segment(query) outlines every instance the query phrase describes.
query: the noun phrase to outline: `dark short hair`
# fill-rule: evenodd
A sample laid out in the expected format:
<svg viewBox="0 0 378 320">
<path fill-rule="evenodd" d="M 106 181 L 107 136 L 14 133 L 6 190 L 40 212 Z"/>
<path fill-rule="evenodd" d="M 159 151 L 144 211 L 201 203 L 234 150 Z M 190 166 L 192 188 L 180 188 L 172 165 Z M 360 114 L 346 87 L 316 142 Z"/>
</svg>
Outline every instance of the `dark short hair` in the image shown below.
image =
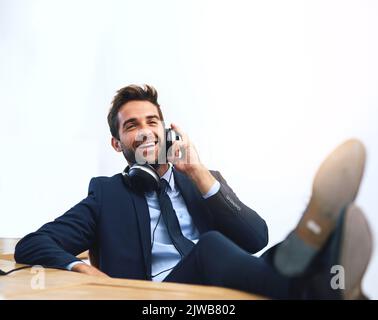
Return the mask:
<svg viewBox="0 0 378 320">
<path fill-rule="evenodd" d="M 130 85 L 122 88 L 118 90 L 112 102 L 112 104 L 107 117 L 108 123 L 112 136 L 119 140 L 119 128 L 118 113 L 122 106 L 128 102 L 133 101 L 149 101 L 157 107 L 160 119 L 162 122 L 164 119 L 159 104 L 157 100 L 158 96 L 156 89 L 152 86 L 146 84 L 142 86 L 134 85 Z"/>
</svg>

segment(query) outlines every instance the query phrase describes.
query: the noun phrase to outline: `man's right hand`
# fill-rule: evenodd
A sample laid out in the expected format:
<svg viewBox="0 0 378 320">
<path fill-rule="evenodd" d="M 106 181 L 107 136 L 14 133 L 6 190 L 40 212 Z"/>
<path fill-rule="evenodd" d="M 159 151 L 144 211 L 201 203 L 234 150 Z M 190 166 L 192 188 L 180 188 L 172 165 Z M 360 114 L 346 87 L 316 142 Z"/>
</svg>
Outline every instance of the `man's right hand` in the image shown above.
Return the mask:
<svg viewBox="0 0 378 320">
<path fill-rule="evenodd" d="M 92 266 L 85 263 L 79 263 L 75 265 L 74 265 L 71 270 L 75 272 L 77 272 L 94 276 L 111 278 L 108 275 L 102 272 L 98 269 Z"/>
</svg>

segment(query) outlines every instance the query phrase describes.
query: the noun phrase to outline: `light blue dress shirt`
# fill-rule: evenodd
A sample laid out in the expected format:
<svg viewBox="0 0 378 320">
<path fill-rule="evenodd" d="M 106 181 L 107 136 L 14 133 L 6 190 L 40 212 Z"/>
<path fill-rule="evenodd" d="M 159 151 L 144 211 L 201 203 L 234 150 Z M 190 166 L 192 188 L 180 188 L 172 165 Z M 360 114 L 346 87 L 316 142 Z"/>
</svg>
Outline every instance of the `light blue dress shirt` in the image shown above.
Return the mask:
<svg viewBox="0 0 378 320">
<path fill-rule="evenodd" d="M 144 194 L 148 205 L 150 216 L 151 241 L 152 249 L 151 255 L 152 267 L 152 281 L 162 281 L 178 263 L 181 259 L 180 254 L 174 246 L 168 234 L 160 209 L 157 192 L 153 191 Z M 166 173 L 161 177 L 169 183 L 167 193 L 170 198 L 178 219 L 183 235 L 196 244 L 199 238 L 199 233 L 193 222 L 192 218 L 187 209 L 184 199 L 175 184 L 171 163 Z M 217 180 L 207 193 L 202 196 L 206 199 L 218 192 L 220 188 L 220 184 Z M 83 263 L 79 261 L 75 261 L 67 266 L 68 271 L 78 263 Z"/>
</svg>

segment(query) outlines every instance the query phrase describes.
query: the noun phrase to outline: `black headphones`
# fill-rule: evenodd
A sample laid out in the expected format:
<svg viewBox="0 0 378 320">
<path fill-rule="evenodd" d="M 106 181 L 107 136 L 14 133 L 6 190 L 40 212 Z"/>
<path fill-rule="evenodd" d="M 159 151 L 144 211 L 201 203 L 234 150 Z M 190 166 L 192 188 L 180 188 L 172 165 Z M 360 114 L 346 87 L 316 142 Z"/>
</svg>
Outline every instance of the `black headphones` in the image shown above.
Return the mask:
<svg viewBox="0 0 378 320">
<path fill-rule="evenodd" d="M 135 191 L 140 192 L 149 192 L 158 190 L 160 187 L 160 177 L 155 168 L 158 165 L 152 165 L 147 163 L 141 164 L 136 163 L 126 167 L 122 174 L 125 184 Z M 181 140 L 181 136 L 173 130 L 169 128 L 170 129 L 165 129 L 165 143 L 166 151 L 165 155 L 168 157 L 173 142 L 177 140 Z"/>
</svg>

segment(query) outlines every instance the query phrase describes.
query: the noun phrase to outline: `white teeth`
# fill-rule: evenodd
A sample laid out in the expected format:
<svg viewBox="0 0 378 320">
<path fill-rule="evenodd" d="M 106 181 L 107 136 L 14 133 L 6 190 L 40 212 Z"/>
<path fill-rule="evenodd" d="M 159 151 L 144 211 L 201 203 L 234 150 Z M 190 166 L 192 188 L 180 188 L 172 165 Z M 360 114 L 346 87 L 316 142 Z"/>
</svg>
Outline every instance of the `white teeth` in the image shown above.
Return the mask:
<svg viewBox="0 0 378 320">
<path fill-rule="evenodd" d="M 155 143 L 153 142 L 149 143 L 146 143 L 139 146 L 141 148 L 146 148 L 150 147 L 155 146 Z"/>
</svg>

